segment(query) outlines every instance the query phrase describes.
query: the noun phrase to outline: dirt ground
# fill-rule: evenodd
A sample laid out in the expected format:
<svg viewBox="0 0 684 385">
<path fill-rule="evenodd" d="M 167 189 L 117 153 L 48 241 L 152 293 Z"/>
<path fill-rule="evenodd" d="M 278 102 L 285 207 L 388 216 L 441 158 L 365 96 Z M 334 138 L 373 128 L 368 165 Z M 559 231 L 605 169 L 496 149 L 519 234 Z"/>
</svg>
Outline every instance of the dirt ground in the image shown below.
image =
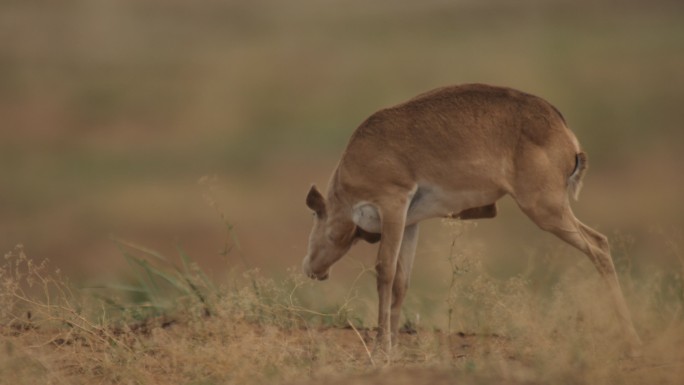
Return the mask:
<svg viewBox="0 0 684 385">
<path fill-rule="evenodd" d="M 522 348 L 519 342 L 505 336 L 457 332 L 451 333 L 435 330 L 406 330 L 401 333 L 401 342 L 393 351 L 391 364 L 387 363 L 386 356 L 373 352 L 373 331 L 351 327 L 338 328 L 289 329 L 244 323 L 227 324 L 220 320 L 205 319 L 202 326 L 168 318 L 160 318 L 101 333 L 100 338 L 110 334 L 126 345 L 118 348 L 106 347 L 94 340 L 97 336 L 82 335 L 77 332 L 56 333 L 31 327 L 29 323 L 11 328 L 3 327 L 0 333 L 4 348 L 0 358 L 0 384 L 28 384 L 39 379 L 49 384 L 124 383 L 187 383 L 218 384 L 241 383 L 325 384 L 394 385 L 423 383 L 436 384 L 502 384 L 595 383 L 600 380 L 617 381 L 612 383 L 640 384 L 644 383 L 677 384 L 684 378 L 684 352 L 677 350 L 663 361 L 663 357 L 655 358 L 657 343 L 647 342 L 646 354 L 638 359 L 618 355 L 593 362 L 583 360 L 581 352 L 570 367 L 549 367 L 545 365 L 563 363 L 548 356 L 542 360 L 536 357 L 532 347 Z M 679 334 L 679 341 L 672 341 L 671 347 L 684 342 Z M 215 328 L 219 321 L 222 331 Z"/>
</svg>

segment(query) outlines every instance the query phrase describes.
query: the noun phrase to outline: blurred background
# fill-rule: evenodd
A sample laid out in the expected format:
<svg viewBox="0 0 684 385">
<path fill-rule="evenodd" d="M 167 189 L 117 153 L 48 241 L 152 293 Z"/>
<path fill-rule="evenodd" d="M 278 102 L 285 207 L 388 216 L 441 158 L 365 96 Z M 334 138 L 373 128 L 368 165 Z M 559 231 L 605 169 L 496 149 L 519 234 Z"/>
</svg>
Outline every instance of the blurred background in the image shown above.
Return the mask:
<svg viewBox="0 0 684 385">
<path fill-rule="evenodd" d="M 305 250 L 312 217 L 303 202 L 311 182 L 324 188 L 351 131 L 372 112 L 441 85 L 475 82 L 509 86 L 544 97 L 561 110 L 590 157 L 590 167 L 580 201 L 573 204 L 578 217 L 612 238 L 618 265 L 635 275 L 678 268 L 683 220 L 684 110 L 684 8 L 679 1 L 367 1 L 71 0 L 55 1 L 5 0 L 0 3 L 0 246 L 5 252 L 22 243 L 32 258 L 48 259 L 77 282 L 94 282 L 125 277 L 128 266 L 110 237 L 119 237 L 175 256 L 179 245 L 219 282 L 228 271 L 256 268 L 273 277 L 286 276 L 288 267 L 298 269 Z M 529 259 L 559 255 L 552 263 L 592 267 L 586 258 L 535 228 L 508 197 L 503 199 L 498 219 L 479 222 L 459 239 L 459 245 L 482 258 L 492 274 L 506 277 L 525 271 Z M 450 277 L 448 257 L 453 236 L 464 228 L 433 220 L 423 225 L 410 303 L 438 303 Z M 331 281 L 314 286 L 315 290 L 346 291 L 362 265 L 373 266 L 374 247 L 358 246 L 336 267 Z M 361 285 L 374 286 L 372 275 L 365 276 Z"/>
</svg>

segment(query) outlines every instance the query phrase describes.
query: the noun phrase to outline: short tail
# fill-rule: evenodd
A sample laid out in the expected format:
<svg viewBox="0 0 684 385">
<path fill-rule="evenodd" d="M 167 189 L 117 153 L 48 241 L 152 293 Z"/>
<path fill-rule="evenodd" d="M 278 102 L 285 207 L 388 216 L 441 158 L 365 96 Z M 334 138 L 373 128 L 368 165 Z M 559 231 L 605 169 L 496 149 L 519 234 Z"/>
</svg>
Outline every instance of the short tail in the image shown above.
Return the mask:
<svg viewBox="0 0 684 385">
<path fill-rule="evenodd" d="M 586 153 L 580 151 L 576 155 L 576 164 L 574 169 L 568 179 L 568 193 L 574 200 L 578 200 L 579 194 L 582 187 L 582 179 L 586 170 L 588 166 L 588 161 Z"/>
</svg>

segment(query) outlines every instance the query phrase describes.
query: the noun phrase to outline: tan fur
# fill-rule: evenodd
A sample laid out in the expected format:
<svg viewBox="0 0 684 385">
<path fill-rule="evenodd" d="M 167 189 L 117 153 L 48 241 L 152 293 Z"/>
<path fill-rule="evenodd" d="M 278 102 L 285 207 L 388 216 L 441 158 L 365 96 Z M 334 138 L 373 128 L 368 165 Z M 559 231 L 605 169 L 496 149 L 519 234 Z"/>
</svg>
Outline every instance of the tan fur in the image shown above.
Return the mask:
<svg viewBox="0 0 684 385">
<path fill-rule="evenodd" d="M 309 251 L 303 262 L 304 271 L 313 278 L 326 279 L 332 264 L 344 255 L 358 238 L 381 240 L 376 265 L 379 301 L 378 324 L 378 340 L 382 349 L 388 352 L 399 327 L 399 314 L 408 285 L 418 234 L 418 221 L 434 217 L 459 217 L 463 219 L 490 218 L 496 215 L 495 202 L 508 193 L 534 222 L 587 254 L 607 283 L 630 346 L 635 349 L 640 343 L 621 292 L 605 237 L 577 220 L 570 209 L 568 195 L 577 198 L 587 163 L 586 156 L 558 110 L 541 98 L 512 89 L 478 84 L 440 88 L 418 96 L 404 103 L 378 111 L 363 122 L 353 134 L 330 181 L 326 200 L 313 186 L 307 197 L 308 205 L 318 213 L 309 241 Z M 381 233 L 375 237 L 369 237 L 369 233 Z"/>
</svg>

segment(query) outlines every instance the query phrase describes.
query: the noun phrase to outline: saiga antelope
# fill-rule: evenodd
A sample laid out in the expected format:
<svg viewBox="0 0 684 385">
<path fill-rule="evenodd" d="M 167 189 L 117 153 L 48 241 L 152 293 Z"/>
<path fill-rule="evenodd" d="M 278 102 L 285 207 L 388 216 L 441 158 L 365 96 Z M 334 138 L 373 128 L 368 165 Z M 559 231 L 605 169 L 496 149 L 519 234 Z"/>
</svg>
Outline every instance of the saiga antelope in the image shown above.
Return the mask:
<svg viewBox="0 0 684 385">
<path fill-rule="evenodd" d="M 559 111 L 541 98 L 512 89 L 476 84 L 441 88 L 420 95 L 404 103 L 376 112 L 361 124 L 353 134 L 330 180 L 326 198 L 313 185 L 306 198 L 306 205 L 315 212 L 315 218 L 303 267 L 308 276 L 321 280 L 328 278 L 330 266 L 344 256 L 357 239 L 380 243 L 376 264 L 379 305 L 377 343 L 387 353 L 398 336 L 400 310 L 407 291 L 417 243 L 419 221 L 435 217 L 457 217 L 463 219 L 491 218 L 497 215 L 496 201 L 508 193 L 524 213 L 543 230 L 549 231 L 587 255 L 605 281 L 631 352 L 636 355 L 641 342 L 635 330 L 617 278 L 606 237 L 582 223 L 574 216 L 569 203 L 569 196 L 577 199 L 587 165 L 587 157 Z"/>
</svg>

